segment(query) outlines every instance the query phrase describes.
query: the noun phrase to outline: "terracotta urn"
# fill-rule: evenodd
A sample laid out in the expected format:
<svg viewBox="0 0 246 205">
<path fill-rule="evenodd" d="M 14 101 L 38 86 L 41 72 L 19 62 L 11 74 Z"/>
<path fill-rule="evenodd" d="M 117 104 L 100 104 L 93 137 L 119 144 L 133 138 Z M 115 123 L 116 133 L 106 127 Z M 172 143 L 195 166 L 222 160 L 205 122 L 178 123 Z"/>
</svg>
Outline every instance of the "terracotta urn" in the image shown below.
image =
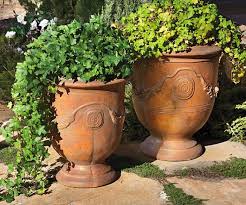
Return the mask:
<svg viewBox="0 0 246 205">
<path fill-rule="evenodd" d="M 192 48 L 190 52 L 173 53 L 164 55 L 160 58 L 144 59 L 140 60 L 135 64 L 133 78 L 132 82 L 134 91 L 133 100 L 135 110 L 140 121 L 149 131 L 151 135 L 141 144 L 141 149 L 145 154 L 160 160 L 173 161 L 180 161 L 193 159 L 199 157 L 203 152 L 203 148 L 197 141 L 192 138 L 193 134 L 203 127 L 210 115 L 215 101 L 215 98 L 219 90 L 217 82 L 219 62 L 221 51 L 217 46 L 198 46 Z"/>
<path fill-rule="evenodd" d="M 59 134 L 54 136 L 53 141 L 53 146 L 60 155 L 68 161 L 56 175 L 57 181 L 66 186 L 73 187 L 99 187 L 110 183 L 116 180 L 119 174 L 114 171 L 110 166 L 105 164 L 105 161 L 117 147 L 120 142 L 123 126 L 125 113 L 124 104 L 124 100 L 125 80 L 118 79 L 110 82 L 106 84 L 98 82 L 85 83 L 79 82 L 65 81 L 65 83 L 59 84 L 54 104 L 56 110 L 57 116 L 56 120 L 58 125 Z"/>
</svg>

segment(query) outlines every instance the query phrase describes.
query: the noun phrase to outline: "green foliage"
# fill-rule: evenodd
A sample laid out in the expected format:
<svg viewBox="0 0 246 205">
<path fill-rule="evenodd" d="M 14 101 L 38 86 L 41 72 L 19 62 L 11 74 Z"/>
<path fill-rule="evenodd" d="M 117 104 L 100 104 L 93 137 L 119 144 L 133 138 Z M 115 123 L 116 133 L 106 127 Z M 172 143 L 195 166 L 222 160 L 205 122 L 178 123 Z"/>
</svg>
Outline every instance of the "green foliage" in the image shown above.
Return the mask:
<svg viewBox="0 0 246 205">
<path fill-rule="evenodd" d="M 143 126 L 139 121 L 137 117 L 136 113 L 133 106 L 132 97 L 132 85 L 130 84 L 129 83 L 126 87 L 125 96 L 125 100 L 126 116 L 123 132 L 123 141 L 126 142 L 133 141 L 137 141 L 135 140 L 141 141 L 146 138 L 149 134 L 149 133 Z"/>
<path fill-rule="evenodd" d="M 17 152 L 15 148 L 11 147 L 5 147 L 7 148 L 0 149 L 0 162 L 2 162 L 6 164 L 10 163 L 14 164 L 16 160 L 16 154 Z"/>
<path fill-rule="evenodd" d="M 0 35 L 0 54 L 1 52 L 0 61 L 0 72 L 5 71 L 11 71 L 15 69 L 17 62 L 22 60 L 23 59 L 23 55 L 22 55 L 18 52 L 16 48 L 19 46 L 20 46 L 20 40 L 18 39 L 15 40 L 17 41 L 14 41 L 6 39 L 4 35 Z"/>
<path fill-rule="evenodd" d="M 7 32 L 7 31 L 11 31 L 9 30 L 17 25 L 16 19 L 14 18 L 10 19 L 8 19 L 2 20 L 0 22 L 0 34 L 1 42 L 4 36 Z"/>
<path fill-rule="evenodd" d="M 214 140 L 219 140 L 219 141 L 228 139 L 232 137 L 232 140 L 236 141 L 240 141 L 241 137 L 239 138 L 235 135 L 233 136 L 228 132 L 230 128 L 231 123 L 238 118 L 245 115 L 245 111 L 243 110 L 235 109 L 235 105 L 240 104 L 245 101 L 246 97 L 246 88 L 240 85 L 235 85 L 228 80 L 223 81 L 223 76 L 220 76 L 220 92 L 215 102 L 215 105 L 212 113 L 208 121 L 204 127 L 194 135 L 201 140 L 207 139 Z"/>
<path fill-rule="evenodd" d="M 0 101 L 6 102 L 11 100 L 11 88 L 14 82 L 14 71 L 4 71 L 0 72 Z"/>
<path fill-rule="evenodd" d="M 8 201 L 12 200 L 18 195 L 22 193 L 29 196 L 33 194 L 41 194 L 45 193 L 47 185 L 47 179 L 46 174 L 43 170 L 44 163 L 44 159 L 48 156 L 47 147 L 50 143 L 50 137 L 56 126 L 54 122 L 55 114 L 52 108 L 53 98 L 56 91 L 56 86 L 60 79 L 69 79 L 80 80 L 86 82 L 97 80 L 107 82 L 117 78 L 124 78 L 130 75 L 131 67 L 131 50 L 127 41 L 122 37 L 120 32 L 109 27 L 103 23 L 100 17 L 92 17 L 90 22 L 82 25 L 78 22 L 74 21 L 70 24 L 66 25 L 49 27 L 41 36 L 28 46 L 24 62 L 17 65 L 16 75 L 16 80 L 12 90 L 12 96 L 14 103 L 12 109 L 15 113 L 15 117 L 11 121 L 9 126 L 2 130 L 2 132 L 7 141 L 13 145 L 17 151 L 16 164 L 9 164 L 9 173 L 14 173 L 14 175 L 8 178 L 0 180 L 0 186 L 5 187 L 6 193 L 0 197 Z M 18 137 L 13 139 L 13 132 L 17 133 Z"/>
<path fill-rule="evenodd" d="M 104 0 L 92 0 L 94 1 L 88 0 L 77 0 L 77 2 L 75 6 L 75 18 L 81 21 L 81 22 L 85 22 L 89 20 L 90 16 L 93 14 L 99 14 L 101 11 L 102 5 L 103 7 Z"/>
<path fill-rule="evenodd" d="M 218 163 L 214 165 L 212 165 L 209 169 L 213 172 L 215 172 L 221 175 L 221 176 L 235 178 L 241 179 L 246 178 L 246 159 L 237 158 L 233 158 L 229 160 L 224 162 Z"/>
<path fill-rule="evenodd" d="M 168 196 L 168 200 L 174 205 L 200 205 L 204 204 L 202 202 L 203 200 L 192 197 L 194 196 L 188 195 L 181 189 L 174 186 L 176 185 L 172 184 L 165 184 L 164 186 L 164 190 L 165 192 Z"/>
<path fill-rule="evenodd" d="M 202 200 L 194 198 L 194 197 L 183 192 L 183 190 L 178 188 L 173 184 L 167 183 L 165 179 L 166 176 L 163 170 L 160 170 L 159 167 L 150 163 L 145 163 L 140 165 L 138 165 L 130 168 L 124 169 L 124 171 L 134 173 L 141 177 L 150 178 L 156 180 L 157 180 L 163 184 L 164 182 L 164 191 L 168 196 L 168 201 L 172 202 L 175 205 L 200 205 L 202 204 Z"/>
<path fill-rule="evenodd" d="M 245 67 L 243 66 L 246 61 L 246 50 L 244 50 L 241 44 L 241 33 L 238 26 L 237 26 L 230 20 L 228 20 L 219 14 L 218 10 L 215 4 L 209 4 L 205 3 L 201 0 L 162 0 L 151 3 L 146 3 L 140 6 L 137 11 L 122 19 L 122 28 L 124 33 L 134 48 L 138 58 L 160 57 L 164 53 L 187 51 L 193 46 L 200 45 L 217 45 L 222 48 L 224 52 L 230 57 L 234 67 L 232 72 L 234 81 L 238 82 L 245 72 Z"/>
<path fill-rule="evenodd" d="M 214 165 L 202 168 L 188 168 L 176 171 L 175 174 L 176 175 L 183 177 L 193 176 L 200 177 L 213 178 L 220 177 L 233 178 L 242 179 L 246 178 L 246 159 L 238 158 L 230 158 L 232 159 L 222 162 L 218 162 Z"/>
<path fill-rule="evenodd" d="M 225 131 L 227 132 L 232 136 L 232 140 L 235 141 L 243 142 L 246 141 L 246 100 L 243 104 L 239 105 L 236 106 L 236 109 L 244 111 L 242 114 L 244 115 L 242 116 L 241 116 L 234 120 L 231 124 L 226 124 L 228 125 L 228 129 Z"/>
<path fill-rule="evenodd" d="M 136 10 L 141 3 L 148 2 L 148 0 L 105 0 L 105 3 L 102 11 L 102 15 L 104 22 L 105 22 L 109 25 L 111 25 L 113 23 L 119 23 L 121 18 L 124 16 L 128 16 L 131 12 L 137 11 Z"/>
<path fill-rule="evenodd" d="M 124 171 L 129 172 L 135 173 L 141 177 L 151 178 L 154 179 L 159 180 L 163 180 L 165 178 L 165 174 L 164 171 L 159 169 L 159 167 L 150 163 L 146 163 L 130 168 L 124 169 Z"/>
<path fill-rule="evenodd" d="M 0 35 L 0 54 L 1 52 L 0 59 L 0 100 L 7 101 L 11 99 L 11 94 L 10 94 L 12 83 L 13 85 L 14 80 L 14 76 L 15 68 L 17 64 L 17 62 L 19 62 L 23 59 L 23 55 L 16 50 L 18 49 L 16 49 L 19 45 L 20 43 L 18 38 L 16 42 L 6 39 L 4 35 Z"/>
<path fill-rule="evenodd" d="M 62 23 L 68 23 L 72 21 L 70 20 L 76 19 L 81 21 L 82 22 L 86 22 L 89 20 L 90 16 L 94 14 L 99 13 L 102 6 L 104 2 L 104 0 L 67 0 L 59 1 L 61 0 L 34 0 L 36 1 L 30 0 L 20 0 L 20 3 L 31 13 L 35 13 L 33 12 L 38 11 L 39 15 L 44 17 L 47 18 L 47 16 L 55 16 L 59 18 Z"/>
<path fill-rule="evenodd" d="M 51 11 L 49 6 L 51 2 L 49 1 L 51 0 L 19 0 L 19 2 L 26 10 L 30 12 L 35 12 L 33 11 L 39 10 L 41 12 L 45 11 L 47 12 L 51 12 Z"/>
<path fill-rule="evenodd" d="M 220 174 L 221 173 L 211 171 L 210 167 L 204 167 L 202 168 L 185 168 L 180 170 L 176 170 L 173 175 L 175 176 L 184 177 L 195 177 L 199 178 L 216 179 L 214 178 L 220 179 L 224 177 Z"/>
<path fill-rule="evenodd" d="M 235 85 L 229 80 L 227 78 L 222 72 L 219 79 L 220 79 L 219 83 L 220 87 L 220 92 L 215 102 L 215 107 L 214 105 L 213 111 L 208 121 L 204 127 L 196 133 L 194 137 L 195 137 L 202 141 L 220 141 L 229 139 L 233 141 L 245 143 L 246 140 L 245 135 L 245 109 L 235 109 L 236 105 L 245 103 L 246 95 L 246 87 L 239 84 Z M 221 72 L 224 71 L 221 68 Z"/>
</svg>

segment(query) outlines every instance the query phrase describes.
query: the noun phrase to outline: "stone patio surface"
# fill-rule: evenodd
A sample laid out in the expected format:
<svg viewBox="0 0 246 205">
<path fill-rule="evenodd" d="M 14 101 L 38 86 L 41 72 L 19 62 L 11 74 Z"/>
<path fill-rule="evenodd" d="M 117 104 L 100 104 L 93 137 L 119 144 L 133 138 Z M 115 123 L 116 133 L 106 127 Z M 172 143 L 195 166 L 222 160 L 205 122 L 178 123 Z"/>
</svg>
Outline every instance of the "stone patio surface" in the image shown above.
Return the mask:
<svg viewBox="0 0 246 205">
<path fill-rule="evenodd" d="M 46 195 L 40 196 L 35 196 L 28 198 L 21 196 L 14 202 L 11 203 L 11 205 L 162 205 L 167 204 L 161 199 L 160 194 L 163 188 L 163 186 L 156 181 L 150 179 L 138 177 L 137 175 L 123 172 L 119 180 L 114 183 L 107 186 L 91 189 L 74 189 L 63 186 L 57 183 L 53 184 L 50 189 L 51 193 Z M 0 202 L 0 205 L 7 205 L 7 202 Z"/>
<path fill-rule="evenodd" d="M 22 196 L 17 197 L 16 201 L 12 202 L 11 205 L 162 205 L 169 204 L 159 196 L 163 190 L 163 186 L 158 182 L 151 179 L 142 178 L 134 174 L 122 172 L 122 174 L 119 180 L 107 186 L 90 189 L 74 189 L 66 187 L 54 182 L 50 188 L 50 193 L 42 196 L 33 196 L 29 198 Z M 246 179 L 239 180 L 233 179 L 226 179 L 222 180 L 214 179 L 200 179 L 171 177 L 167 177 L 168 181 L 183 189 L 188 194 L 192 195 L 197 198 L 204 200 L 204 204 L 209 205 L 246 205 Z M 137 143 L 131 144 L 124 144 L 119 147 L 115 154 L 119 156 L 123 156 L 140 160 L 143 162 L 151 162 L 168 172 L 186 167 L 198 167 L 205 166 L 212 163 L 214 160 L 219 161 L 224 161 L 232 157 L 246 158 L 246 146 L 239 143 L 231 142 L 228 141 L 220 143 L 206 146 L 206 152 L 199 158 L 190 161 L 180 162 L 164 162 L 152 159 L 145 156 L 141 152 Z M 50 164 L 54 163 L 59 156 L 55 152 L 51 147 L 50 152 L 50 157 L 46 163 Z M 5 169 L 0 166 L 1 172 L 0 176 L 4 173 Z M 0 205 L 7 205 L 7 202 L 0 202 Z"/>
<path fill-rule="evenodd" d="M 175 170 L 191 167 L 194 168 L 207 166 L 212 164 L 216 161 L 224 161 L 231 158 L 232 157 L 242 158 L 246 159 L 246 146 L 240 143 L 233 142 L 229 141 L 219 143 L 205 146 L 205 150 L 204 154 L 200 157 L 199 158 L 188 161 L 178 162 L 171 162 L 156 160 L 150 158 L 144 155 L 141 151 L 138 143 L 128 144 L 124 144 L 120 146 L 117 152 L 119 155 L 124 156 L 142 161 L 148 161 L 158 166 L 162 169 L 167 173 L 171 173 Z M 246 205 L 246 201 L 245 204 Z"/>
<path fill-rule="evenodd" d="M 182 188 L 185 193 L 195 196 L 196 198 L 203 199 L 203 203 L 206 205 L 246 205 L 246 179 L 238 180 L 228 180 L 228 179 L 220 181 L 208 180 L 200 180 L 188 178 L 179 179 L 181 178 L 169 178 L 168 181 L 174 183 L 176 187 Z"/>
<path fill-rule="evenodd" d="M 20 5 L 18 1 L 14 0 L 12 0 L 12 3 L 11 1 L 7 1 L 5 0 L 4 5 L 3 2 L 0 0 L 0 20 L 8 19 L 10 18 L 14 18 L 15 16 L 16 15 L 25 14 L 26 12 L 24 8 Z"/>
</svg>

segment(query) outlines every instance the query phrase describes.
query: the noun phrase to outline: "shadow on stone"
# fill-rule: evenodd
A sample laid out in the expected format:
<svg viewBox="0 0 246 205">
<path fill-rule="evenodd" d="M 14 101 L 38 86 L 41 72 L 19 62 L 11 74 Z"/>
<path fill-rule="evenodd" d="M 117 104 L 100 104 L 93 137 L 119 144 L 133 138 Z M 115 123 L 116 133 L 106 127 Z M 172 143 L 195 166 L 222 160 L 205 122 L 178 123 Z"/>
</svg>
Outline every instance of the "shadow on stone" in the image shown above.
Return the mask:
<svg viewBox="0 0 246 205">
<path fill-rule="evenodd" d="M 200 138 L 198 137 L 197 139 L 199 143 L 203 145 L 204 146 L 212 145 L 217 144 L 219 144 L 229 140 L 230 139 L 229 137 L 221 138 L 212 138 L 214 137 L 208 138 L 203 138 L 205 137 Z"/>
<path fill-rule="evenodd" d="M 145 163 L 147 161 L 143 160 L 142 160 L 131 158 L 127 156 L 122 156 L 114 154 L 114 155 L 111 156 L 107 161 L 107 163 L 111 165 L 116 171 L 121 171 L 125 169 L 134 167 Z M 150 162 L 154 161 L 152 160 L 150 161 L 148 162 Z"/>
</svg>

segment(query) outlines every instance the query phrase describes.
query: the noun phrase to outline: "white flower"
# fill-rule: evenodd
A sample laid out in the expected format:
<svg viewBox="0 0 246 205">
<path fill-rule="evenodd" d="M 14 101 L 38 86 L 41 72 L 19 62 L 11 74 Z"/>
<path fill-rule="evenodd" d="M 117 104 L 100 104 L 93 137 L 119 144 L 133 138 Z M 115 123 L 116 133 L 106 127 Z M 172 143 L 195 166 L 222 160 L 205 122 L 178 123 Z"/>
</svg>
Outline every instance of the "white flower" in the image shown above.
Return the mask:
<svg viewBox="0 0 246 205">
<path fill-rule="evenodd" d="M 55 17 L 54 18 L 50 20 L 50 25 L 55 25 L 57 23 L 58 19 L 59 18 Z"/>
<path fill-rule="evenodd" d="M 21 53 L 25 52 L 19 47 L 15 50 L 17 50 L 17 52 Z"/>
<path fill-rule="evenodd" d="M 39 27 L 40 25 L 42 32 L 44 29 L 44 28 L 48 26 L 49 22 L 49 20 L 45 19 L 44 19 L 39 23 Z"/>
<path fill-rule="evenodd" d="M 58 18 L 56 17 L 55 17 L 52 19 L 55 23 L 58 22 Z"/>
<path fill-rule="evenodd" d="M 25 21 L 25 15 L 21 14 L 23 15 L 18 15 L 17 18 L 17 22 L 22 23 L 20 24 L 26 25 L 27 23 L 27 21 Z"/>
<path fill-rule="evenodd" d="M 38 24 L 36 20 L 34 20 L 31 24 L 30 30 L 32 31 L 37 29 Z"/>
<path fill-rule="evenodd" d="M 16 33 L 15 31 L 8 31 L 5 35 L 5 37 L 10 39 L 15 37 Z"/>
<path fill-rule="evenodd" d="M 37 4 L 37 8 L 41 8 L 39 7 L 43 4 L 41 2 L 37 2 L 36 6 Z"/>
<path fill-rule="evenodd" d="M 163 191 L 161 191 L 160 194 L 160 198 L 164 201 L 168 201 L 168 195 Z"/>
<path fill-rule="evenodd" d="M 54 19 L 50 20 L 50 25 L 55 25 L 57 23 L 53 20 Z"/>
</svg>

